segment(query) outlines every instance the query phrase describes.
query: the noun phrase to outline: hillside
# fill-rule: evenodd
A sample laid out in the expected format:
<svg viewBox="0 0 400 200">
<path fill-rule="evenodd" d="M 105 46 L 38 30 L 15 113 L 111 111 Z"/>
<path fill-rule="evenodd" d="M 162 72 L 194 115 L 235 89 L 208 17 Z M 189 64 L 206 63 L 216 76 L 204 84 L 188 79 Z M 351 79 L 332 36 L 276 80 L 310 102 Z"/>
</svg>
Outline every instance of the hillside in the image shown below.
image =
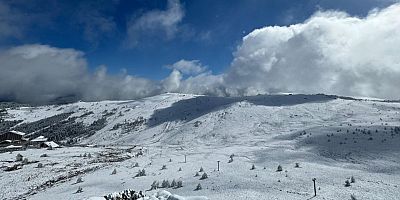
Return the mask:
<svg viewBox="0 0 400 200">
<path fill-rule="evenodd" d="M 48 152 L 51 158 L 62 159 L 57 161 L 50 159 L 42 162 L 54 163 L 61 168 L 71 162 L 78 163 L 76 167 L 70 166 L 69 170 L 77 170 L 92 169 L 79 175 L 85 180 L 82 186 L 85 192 L 73 196 L 69 196 L 77 187 L 71 184 L 73 178 L 32 194 L 24 194 L 27 189 L 57 175 L 52 167 L 47 168 L 52 172 L 32 169 L 36 175 L 47 175 L 18 189 L 14 182 L 23 180 L 32 172 L 24 168 L 18 178 L 7 172 L 0 172 L 1 176 L 7 180 L 1 186 L 3 194 L 2 198 L 10 198 L 21 195 L 34 199 L 43 199 L 56 194 L 63 199 L 84 199 L 134 187 L 143 190 L 149 189 L 153 180 L 175 179 L 183 180 L 185 186 L 171 191 L 177 194 L 189 196 L 206 196 L 210 199 L 306 199 L 313 197 L 312 178 L 317 178 L 319 195 L 313 199 L 349 199 L 352 194 L 359 199 L 393 199 L 400 198 L 400 158 L 400 104 L 395 102 L 386 102 L 378 100 L 358 99 L 326 95 L 304 95 L 300 94 L 286 95 L 262 95 L 249 97 L 217 97 L 183 94 L 169 93 L 137 100 L 125 101 L 78 102 L 70 104 L 33 107 L 18 107 L 8 108 L 0 130 L 15 130 L 26 132 L 31 138 L 43 135 L 61 143 L 76 146 Z M 115 163 L 104 160 L 102 156 L 109 153 L 110 149 L 116 151 L 115 155 L 122 159 Z M 204 167 L 209 175 L 208 179 L 200 181 L 194 175 L 200 166 Z M 147 177 L 133 178 L 139 169 L 132 169 L 135 163 L 148 172 Z M 37 159 L 45 150 L 29 150 L 21 153 Z M 90 151 L 99 162 L 90 162 L 79 155 Z M 344 187 L 344 181 L 352 176 L 356 177 L 356 182 L 350 187 Z M 0 154 L 0 160 L 13 160 L 14 154 Z M 143 156 L 137 157 L 132 155 L 139 147 L 145 150 Z M 107 178 L 114 167 L 119 172 L 111 178 Z M 196 185 L 201 182 L 203 190 L 193 191 Z M 216 170 L 216 162 L 221 160 L 221 171 Z M 75 145 L 103 145 L 91 148 Z M 276 172 L 278 165 L 284 166 L 282 172 Z M 228 163 L 229 157 L 234 154 L 233 162 Z M 185 154 L 189 162 L 182 162 Z M 167 165 L 167 169 L 161 171 L 162 165 Z M 295 169 L 295 163 L 299 163 L 300 167 Z M 254 163 L 256 169 L 250 170 Z M 134 148 L 133 152 L 125 151 Z"/>
</svg>

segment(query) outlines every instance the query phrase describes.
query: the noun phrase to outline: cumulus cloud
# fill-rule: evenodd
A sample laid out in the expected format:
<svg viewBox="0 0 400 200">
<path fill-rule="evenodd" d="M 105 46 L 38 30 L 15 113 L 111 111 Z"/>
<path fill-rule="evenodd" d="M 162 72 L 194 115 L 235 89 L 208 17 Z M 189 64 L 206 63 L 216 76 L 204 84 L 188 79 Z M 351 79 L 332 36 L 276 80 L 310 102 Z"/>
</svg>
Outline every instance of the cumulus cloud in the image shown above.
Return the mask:
<svg viewBox="0 0 400 200">
<path fill-rule="evenodd" d="M 156 82 L 141 78 L 125 74 L 111 75 L 107 73 L 105 66 L 100 66 L 94 74 L 90 73 L 87 69 L 87 63 L 82 52 L 72 49 L 61 49 L 52 47 L 45 45 L 25 45 L 12 48 L 6 51 L 0 52 L 0 84 L 0 98 L 15 100 L 20 102 L 41 103 L 45 103 L 61 97 L 72 96 L 76 99 L 91 100 L 118 99 L 131 99 L 159 94 L 161 90 L 160 85 Z"/>
<path fill-rule="evenodd" d="M 145 13 L 137 18 L 132 18 L 127 24 L 127 39 L 128 45 L 133 46 L 137 44 L 141 37 L 148 35 L 162 34 L 166 39 L 170 39 L 174 38 L 179 29 L 178 25 L 182 20 L 184 16 L 184 11 L 179 1 L 180 0 L 168 0 L 168 4 L 166 10 L 153 10 Z"/>
<path fill-rule="evenodd" d="M 133 99 L 155 95 L 160 93 L 161 89 L 158 82 L 149 80 L 144 78 L 137 77 L 123 73 L 115 75 L 108 74 L 105 66 L 100 66 L 94 74 L 90 74 L 86 71 L 86 78 L 83 82 L 84 85 L 82 87 L 78 92 L 83 100 L 103 100 L 107 99 L 110 100 Z"/>
<path fill-rule="evenodd" d="M 84 53 L 73 49 L 65 49 L 57 48 L 46 45 L 33 44 L 15 47 L 0 52 L 0 95 L 0 99 L 14 100 L 19 102 L 36 103 L 47 103 L 62 98 L 68 97 L 69 100 L 81 100 L 95 101 L 108 99 L 109 100 L 134 99 L 160 94 L 166 92 L 181 92 L 205 94 L 216 94 L 215 85 L 222 83 L 222 78 L 205 73 L 183 80 L 183 75 L 179 70 L 173 69 L 170 75 L 164 79 L 159 81 L 154 81 L 147 79 L 126 74 L 123 70 L 120 74 L 108 74 L 106 66 L 100 66 L 92 73 L 88 70 L 87 63 Z"/>
<path fill-rule="evenodd" d="M 88 70 L 87 63 L 84 53 L 73 49 L 65 49 L 57 48 L 46 45 L 33 44 L 15 47 L 0 52 L 0 95 L 0 99 L 14 100 L 19 102 L 36 103 L 47 103 L 65 97 L 76 100 L 80 99 L 85 100 L 93 101 L 109 99 L 110 100 L 133 99 L 155 95 L 167 92 L 181 92 L 203 94 L 222 94 L 221 90 L 222 86 L 222 75 L 213 75 L 209 72 L 200 74 L 183 80 L 183 74 L 177 69 L 173 68 L 171 74 L 163 80 L 155 81 L 126 74 L 123 70 L 120 74 L 108 74 L 106 66 L 99 66 L 93 73 Z M 198 60 L 193 62 L 199 64 Z M 192 73 L 193 69 L 187 71 Z M 194 72 L 200 72 L 200 69 Z"/>
<path fill-rule="evenodd" d="M 165 79 L 162 81 L 161 82 L 163 87 L 163 91 L 168 92 L 178 92 L 178 90 L 181 84 L 182 75 L 179 71 L 174 69 L 170 75 Z"/>
<path fill-rule="evenodd" d="M 400 38 L 400 4 L 396 4 L 382 10 L 373 10 L 365 18 L 353 17 L 343 12 L 335 11 L 318 12 L 303 23 L 286 26 L 270 26 L 255 30 L 243 38 L 242 43 L 234 54 L 234 59 L 229 70 L 224 76 L 224 84 L 231 95 L 252 95 L 260 93 L 280 92 L 325 93 L 360 96 L 369 96 L 387 98 L 399 98 L 400 72 L 400 58 L 399 54 Z"/>
<path fill-rule="evenodd" d="M 13 99 L 24 102 L 45 102 L 61 96 L 67 96 L 76 93 L 82 85 L 80 80 L 85 79 L 86 61 L 83 57 L 83 53 L 70 49 L 59 49 L 41 45 L 27 45 L 13 48 L 0 53 L 0 85 L 0 97 Z"/>
<path fill-rule="evenodd" d="M 223 75 L 214 75 L 210 73 L 212 72 L 206 72 L 208 73 L 203 73 L 196 76 L 192 76 L 187 78 L 187 79 L 182 80 L 178 91 L 184 93 L 202 94 L 209 95 L 223 96 L 227 96 L 228 94 L 226 91 L 226 87 L 223 82 Z"/>
<path fill-rule="evenodd" d="M 168 65 L 167 68 L 177 70 L 184 74 L 191 75 L 195 75 L 199 74 L 203 72 L 207 69 L 207 66 L 203 66 L 199 60 L 187 60 L 181 59 L 183 60 L 180 60 L 171 65 Z"/>
</svg>

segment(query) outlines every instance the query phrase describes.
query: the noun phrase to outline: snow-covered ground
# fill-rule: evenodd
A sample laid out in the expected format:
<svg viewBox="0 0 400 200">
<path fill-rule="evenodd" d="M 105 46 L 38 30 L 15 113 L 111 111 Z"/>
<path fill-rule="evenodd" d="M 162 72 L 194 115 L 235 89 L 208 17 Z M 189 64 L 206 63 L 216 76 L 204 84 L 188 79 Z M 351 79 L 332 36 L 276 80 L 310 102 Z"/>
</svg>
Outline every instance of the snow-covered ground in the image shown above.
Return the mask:
<svg viewBox="0 0 400 200">
<path fill-rule="evenodd" d="M 265 95 L 235 98 L 201 96 L 170 93 L 133 101 L 81 102 L 58 106 L 46 106 L 8 110 L 7 120 L 24 120 L 19 124 L 32 122 L 62 113 L 72 113 L 70 117 L 77 117 L 76 121 L 89 125 L 102 118 L 106 117 L 106 125 L 92 135 L 81 138 L 79 144 L 102 145 L 94 147 L 66 147 L 54 150 L 32 149 L 25 151 L 0 154 L 0 165 L 7 166 L 13 165 L 16 155 L 20 153 L 30 161 L 38 161 L 43 164 L 43 168 L 37 168 L 38 162 L 26 165 L 19 170 L 8 172 L 0 171 L 0 199 L 26 198 L 31 199 L 91 199 L 100 198 L 104 195 L 129 189 L 145 191 L 146 195 L 161 199 L 160 190 L 166 190 L 173 194 L 170 199 L 179 195 L 186 199 L 350 199 L 352 194 L 358 199 L 400 199 L 400 103 L 371 100 L 359 100 L 323 95 Z M 183 181 L 183 187 L 150 190 L 152 183 L 157 180 L 160 184 L 164 181 Z M 316 178 L 317 196 L 314 197 L 312 178 Z M 356 181 L 346 188 L 344 183 L 353 176 Z M 208 179 L 200 180 L 202 173 L 198 171 L 202 167 L 207 175 Z M 136 177 L 138 170 L 146 170 L 146 176 Z M 75 183 L 80 176 L 84 182 Z M 220 171 L 217 170 L 217 161 L 220 161 Z M 200 182 L 202 190 L 195 190 Z M 282 165 L 282 171 L 277 171 L 278 165 Z M 39 157 L 46 152 L 49 157 Z M 228 162 L 233 153 L 233 162 Z M 83 192 L 76 193 L 80 186 Z M 143 155 L 135 156 L 141 150 Z"/>
</svg>

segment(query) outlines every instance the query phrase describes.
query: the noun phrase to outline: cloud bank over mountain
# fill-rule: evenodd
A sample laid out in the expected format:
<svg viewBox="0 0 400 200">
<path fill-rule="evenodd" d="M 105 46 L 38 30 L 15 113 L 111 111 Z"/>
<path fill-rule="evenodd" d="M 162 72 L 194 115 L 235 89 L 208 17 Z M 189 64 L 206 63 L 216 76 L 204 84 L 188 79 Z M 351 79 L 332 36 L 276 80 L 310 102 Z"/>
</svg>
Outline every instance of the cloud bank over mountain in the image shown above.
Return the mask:
<svg viewBox="0 0 400 200">
<path fill-rule="evenodd" d="M 311 93 L 316 93 L 320 92 L 346 95 L 369 96 L 388 98 L 399 98 L 400 70 L 400 56 L 398 47 L 400 46 L 400 3 L 381 10 L 372 10 L 366 18 L 352 17 L 343 12 L 333 11 L 318 12 L 303 23 L 286 27 L 270 26 L 255 30 L 243 38 L 243 42 L 234 54 L 234 59 L 230 68 L 225 77 L 225 85 L 229 86 L 234 95 L 246 95 L 269 92 L 284 91 Z"/>
<path fill-rule="evenodd" d="M 37 44 L 14 47 L 0 51 L 0 98 L 12 99 L 22 102 L 34 102 L 41 103 L 50 101 L 59 97 L 70 96 L 85 100 L 122 99 L 133 99 L 168 92 L 178 92 L 227 96 L 252 95 L 263 93 L 288 92 L 309 93 L 323 93 L 358 96 L 366 96 L 393 99 L 400 99 L 400 56 L 399 52 L 400 40 L 400 3 L 381 10 L 373 10 L 364 18 L 354 17 L 340 11 L 319 11 L 302 23 L 285 26 L 269 26 L 254 30 L 246 36 L 233 54 L 234 58 L 228 70 L 220 75 L 212 74 L 199 60 L 181 60 L 166 66 L 173 71 L 163 80 L 155 81 L 123 73 L 117 74 L 108 74 L 105 66 L 101 66 L 94 72 L 90 72 L 84 53 L 74 49 L 63 49 Z M 169 9 L 175 9 L 175 4 L 171 4 Z"/>
</svg>

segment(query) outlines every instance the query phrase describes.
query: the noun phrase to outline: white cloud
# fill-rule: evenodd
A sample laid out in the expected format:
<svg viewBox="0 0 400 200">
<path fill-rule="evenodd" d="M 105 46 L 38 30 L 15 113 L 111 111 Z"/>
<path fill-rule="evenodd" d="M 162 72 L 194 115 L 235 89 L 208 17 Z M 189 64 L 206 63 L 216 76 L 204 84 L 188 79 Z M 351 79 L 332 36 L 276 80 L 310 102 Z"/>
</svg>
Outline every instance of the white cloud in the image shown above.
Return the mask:
<svg viewBox="0 0 400 200">
<path fill-rule="evenodd" d="M 134 99 L 159 94 L 165 92 L 181 92 L 203 94 L 222 94 L 221 89 L 222 85 L 222 76 L 215 76 L 208 73 L 203 73 L 184 80 L 181 72 L 177 69 L 173 69 L 170 75 L 163 80 L 159 81 L 155 81 L 126 74 L 126 70 L 114 75 L 108 74 L 106 66 L 99 66 L 96 71 L 92 73 L 88 71 L 87 62 L 83 53 L 74 49 L 62 49 L 44 45 L 33 44 L 15 47 L 0 52 L 0 98 L 14 100 L 21 102 L 40 103 L 46 103 L 61 97 L 74 97 L 77 101 L 78 99 L 89 100 L 105 100 Z M 183 68 L 189 72 L 199 72 L 202 70 Z M 192 63 L 200 64 L 197 60 Z"/>
<path fill-rule="evenodd" d="M 133 46 L 137 44 L 141 37 L 146 36 L 150 34 L 153 35 L 153 34 L 157 35 L 161 33 L 166 39 L 170 39 L 174 38 L 179 29 L 178 25 L 182 20 L 184 16 L 184 11 L 179 1 L 180 0 L 168 0 L 168 4 L 166 10 L 153 10 L 145 13 L 138 18 L 134 18 L 130 20 L 127 24 L 127 41 L 129 46 Z"/>
<path fill-rule="evenodd" d="M 6 99 L 15 100 L 20 102 L 39 103 L 46 103 L 61 97 L 74 97 L 77 101 L 78 99 L 89 100 L 103 100 L 108 99 L 112 100 L 129 99 L 133 99 L 155 95 L 165 92 L 171 92 L 204 93 L 215 94 L 215 84 L 223 82 L 221 77 L 217 78 L 209 74 L 205 73 L 183 80 L 181 72 L 174 68 L 170 75 L 163 80 L 159 81 L 155 81 L 126 74 L 126 70 L 114 75 L 108 74 L 106 66 L 99 66 L 94 73 L 88 72 L 87 61 L 83 53 L 74 49 L 62 49 L 44 45 L 33 44 L 14 47 L 0 52 L 0 95 L 0 99 Z"/>
<path fill-rule="evenodd" d="M 166 66 L 170 69 L 174 69 L 179 71 L 184 74 L 191 75 L 195 75 L 199 74 L 203 72 L 207 69 L 207 67 L 202 65 L 199 60 L 187 60 L 181 59 L 173 64 Z"/>
<path fill-rule="evenodd" d="M 179 88 L 179 91 L 183 93 L 204 94 L 208 95 L 225 96 L 227 95 L 226 90 L 226 86 L 223 85 L 223 75 L 213 75 L 209 72 L 207 73 L 203 73 L 196 76 L 190 77 L 182 81 Z"/>
<path fill-rule="evenodd" d="M 321 92 L 345 95 L 368 96 L 387 98 L 400 98 L 400 58 L 399 54 L 400 38 L 400 3 L 381 10 L 374 10 L 365 18 L 352 17 L 343 12 L 331 11 L 318 12 L 303 23 L 289 26 L 270 26 L 255 30 L 243 38 L 243 42 L 234 54 L 234 58 L 231 67 L 224 77 L 224 84 L 232 95 L 251 95 L 255 94 L 281 91 L 290 92 L 317 93 Z"/>
<path fill-rule="evenodd" d="M 133 99 L 159 94 L 161 90 L 158 82 L 153 81 L 146 79 L 129 75 L 123 73 L 115 75 L 108 74 L 105 66 L 100 66 L 94 74 L 87 73 L 82 90 L 78 92 L 83 100 L 101 100 L 108 99 L 112 100 L 129 99 Z"/>
<path fill-rule="evenodd" d="M 77 99 L 92 100 L 117 99 L 133 99 L 152 95 L 159 94 L 161 90 L 160 85 L 156 82 L 146 79 L 140 78 L 125 74 L 111 75 L 107 74 L 106 66 L 100 66 L 95 73 L 92 74 L 87 71 L 87 63 L 82 52 L 71 49 L 61 49 L 52 47 L 45 45 L 25 45 L 12 48 L 6 51 L 0 52 L 0 84 L 0 98 L 4 98 L 16 100 L 22 102 L 29 102 L 42 103 L 51 101 L 59 97 L 73 96 Z"/>
<path fill-rule="evenodd" d="M 19 101 L 44 102 L 54 99 L 61 96 L 65 96 L 73 94 L 82 86 L 80 80 L 85 79 L 86 63 L 82 52 L 76 51 L 72 49 L 59 49 L 41 45 L 25 45 L 10 49 L 0 53 L 0 83 L 0 97 L 5 97 L 15 99 Z"/>
<path fill-rule="evenodd" d="M 165 79 L 161 82 L 161 83 L 163 87 L 163 91 L 168 92 L 178 92 L 178 90 L 181 84 L 182 74 L 178 71 L 174 69 L 170 75 Z"/>
</svg>

